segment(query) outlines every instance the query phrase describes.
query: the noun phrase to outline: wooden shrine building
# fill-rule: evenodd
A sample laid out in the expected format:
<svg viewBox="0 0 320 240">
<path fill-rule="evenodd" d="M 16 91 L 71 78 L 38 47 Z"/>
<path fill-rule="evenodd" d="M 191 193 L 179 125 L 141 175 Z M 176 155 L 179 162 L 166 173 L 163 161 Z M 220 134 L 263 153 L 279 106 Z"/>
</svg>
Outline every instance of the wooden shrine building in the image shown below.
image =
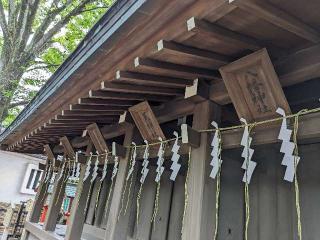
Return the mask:
<svg viewBox="0 0 320 240">
<path fill-rule="evenodd" d="M 209 239 L 230 240 L 266 240 L 319 239 L 320 229 L 317 225 L 320 221 L 320 79 L 320 0 L 118 0 L 97 23 L 80 44 L 15 120 L 0 136 L 2 149 L 17 152 L 46 154 L 48 159 L 30 218 L 25 227 L 26 231 L 25 239 L 37 239 L 162 240 L 205 240 Z M 54 234 L 67 180 L 79 173 L 78 185 L 65 235 Z M 55 175 L 54 186 L 45 222 L 42 226 L 38 222 L 47 193 L 48 179 Z M 214 159 L 218 160 L 217 175 L 211 176 L 213 167 L 217 167 Z M 216 122 L 219 129 L 213 132 L 212 122 Z M 178 174 L 172 178 L 173 170 Z M 146 180 L 140 180 L 144 173 Z"/>
</svg>

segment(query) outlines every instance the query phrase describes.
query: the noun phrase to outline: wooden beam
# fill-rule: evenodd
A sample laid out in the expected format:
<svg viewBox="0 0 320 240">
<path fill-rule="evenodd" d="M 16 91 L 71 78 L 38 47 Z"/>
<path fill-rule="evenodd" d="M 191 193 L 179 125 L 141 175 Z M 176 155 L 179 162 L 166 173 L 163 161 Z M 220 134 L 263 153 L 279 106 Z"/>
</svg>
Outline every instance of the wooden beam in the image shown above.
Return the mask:
<svg viewBox="0 0 320 240">
<path fill-rule="evenodd" d="M 274 62 L 275 67 L 276 71 L 279 76 L 280 80 L 282 86 L 288 86 L 300 83 L 304 81 L 319 77 L 320 77 L 320 44 L 302 49 L 295 52 Z"/>
<path fill-rule="evenodd" d="M 266 49 L 262 49 L 225 66 L 220 68 L 221 73 L 228 92 L 237 112 L 239 118 L 245 118 L 248 122 L 257 121 L 268 119 L 278 116 L 275 110 L 280 106 L 288 115 L 291 111 L 280 84 Z"/>
<path fill-rule="evenodd" d="M 188 66 L 177 64 L 161 61 L 154 60 L 147 58 L 141 58 L 137 57 L 134 61 L 135 70 L 139 72 L 157 74 L 162 75 L 166 75 L 180 78 L 193 79 L 197 78 L 218 79 L 222 79 L 218 71 L 201 68 L 199 68 Z"/>
<path fill-rule="evenodd" d="M 86 130 L 87 130 L 91 140 L 97 151 L 101 154 L 101 153 L 105 153 L 105 151 L 109 151 L 107 145 L 103 136 L 98 126 L 95 123 L 88 126 L 87 126 Z"/>
<path fill-rule="evenodd" d="M 114 100 L 108 99 L 90 98 L 79 98 L 78 100 L 78 104 L 94 105 L 111 106 L 125 106 L 123 107 L 131 106 L 137 103 L 137 101 L 127 100 Z"/>
<path fill-rule="evenodd" d="M 44 146 L 44 151 L 47 156 L 47 159 L 50 161 L 54 161 L 55 157 L 52 151 L 50 146 L 47 144 L 45 145 Z"/>
<path fill-rule="evenodd" d="M 122 112 L 127 109 L 128 106 L 114 106 L 102 105 L 84 104 L 73 104 L 75 105 L 70 105 L 70 110 L 73 111 L 82 111 L 86 112 L 89 111 L 96 112 L 103 111 L 101 112 L 106 112 L 108 111 L 113 112 L 115 111 Z M 131 106 L 130 104 L 129 106 Z"/>
<path fill-rule="evenodd" d="M 116 81 L 113 82 L 107 81 L 101 83 L 101 90 L 108 91 L 113 91 L 121 93 L 126 93 L 147 94 L 159 95 L 168 96 L 182 96 L 184 91 L 180 89 L 176 89 L 165 87 L 149 88 L 151 87 L 141 85 L 137 85 L 121 83 L 116 83 Z"/>
<path fill-rule="evenodd" d="M 63 115 L 58 115 L 54 118 L 57 120 L 79 120 L 94 121 L 92 122 L 100 120 L 105 121 L 109 121 L 110 123 L 118 120 L 119 117 L 115 116 L 85 116 L 69 115 L 65 116 L 67 115 L 61 116 Z"/>
<path fill-rule="evenodd" d="M 187 46 L 176 42 L 170 41 L 160 40 L 157 44 L 157 49 L 153 54 L 152 52 L 152 57 L 158 60 L 170 62 L 178 64 L 203 68 L 212 69 L 216 69 L 223 65 L 227 64 L 227 63 L 231 62 L 231 58 L 222 54 L 209 51 L 198 48 Z"/>
<path fill-rule="evenodd" d="M 129 111 L 142 137 L 150 142 L 157 141 L 160 136 L 163 140 L 165 137 L 159 124 L 149 104 L 146 101 L 129 108 Z"/>
<path fill-rule="evenodd" d="M 192 84 L 192 80 L 188 79 L 179 78 L 175 78 L 167 76 L 162 76 L 143 73 L 135 72 L 121 71 L 117 71 L 116 74 L 116 81 L 122 82 L 126 83 L 141 84 L 148 86 L 158 86 L 174 88 L 183 88 L 187 85 L 188 85 Z"/>
<path fill-rule="evenodd" d="M 71 159 L 74 159 L 75 157 L 75 152 L 69 140 L 65 135 L 64 137 L 60 138 L 60 142 L 64 149 L 64 153 L 67 154 L 65 155 Z"/>
<path fill-rule="evenodd" d="M 251 14 L 252 14 L 269 22 L 302 38 L 310 41 L 314 43 L 320 42 L 320 33 L 294 16 L 293 16 L 282 10 L 274 6 L 266 1 L 240 0 L 231 0 L 230 2 L 234 5 Z"/>
<path fill-rule="evenodd" d="M 318 113 L 314 113 L 302 116 L 299 119 L 299 129 L 297 137 L 299 143 L 315 143 L 319 142 L 320 138 L 320 126 L 319 122 L 320 116 L 320 112 L 316 112 Z M 276 143 L 280 142 L 278 138 L 281 122 L 279 122 L 272 125 L 264 125 L 257 127 L 252 130 L 252 135 L 253 139 L 252 144 L 254 146 L 268 144 Z M 231 149 L 240 147 L 240 144 L 243 133 L 243 127 L 235 130 L 223 131 L 222 134 L 222 139 L 223 143 L 222 147 L 225 149 Z M 293 126 L 289 127 L 293 129 Z"/>
<path fill-rule="evenodd" d="M 194 32 L 196 34 L 201 34 L 201 35 L 205 40 L 207 38 L 216 39 L 225 43 L 232 45 L 242 46 L 245 49 L 254 50 L 254 51 L 259 49 L 263 47 L 259 44 L 257 40 L 247 36 L 238 33 L 224 28 L 214 24 L 201 20 L 195 19 L 197 18 L 191 17 L 187 22 L 187 30 L 190 31 Z"/>
<path fill-rule="evenodd" d="M 110 111 L 106 109 L 106 110 L 103 111 L 103 110 L 96 111 L 92 110 L 93 111 L 83 110 L 62 110 L 62 116 L 71 115 L 88 116 L 93 116 L 91 115 L 98 116 L 106 116 L 119 115 L 123 113 L 125 111 L 123 110 L 118 110 Z"/>
<path fill-rule="evenodd" d="M 141 101 L 148 100 L 158 102 L 165 102 L 171 99 L 173 97 L 167 96 L 156 96 L 149 94 L 143 94 L 125 93 L 109 92 L 101 90 L 90 90 L 89 95 L 89 97 L 94 98 L 114 99 L 123 100 L 136 100 Z"/>
</svg>

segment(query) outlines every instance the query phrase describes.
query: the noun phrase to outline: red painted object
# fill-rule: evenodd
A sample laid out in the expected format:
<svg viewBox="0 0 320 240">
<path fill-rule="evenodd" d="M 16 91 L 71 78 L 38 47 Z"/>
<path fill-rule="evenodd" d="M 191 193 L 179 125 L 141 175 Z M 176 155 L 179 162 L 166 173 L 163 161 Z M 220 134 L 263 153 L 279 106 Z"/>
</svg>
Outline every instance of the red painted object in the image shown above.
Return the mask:
<svg viewBox="0 0 320 240">
<path fill-rule="evenodd" d="M 40 223 L 43 223 L 45 221 L 47 210 L 48 212 L 48 207 L 49 206 L 45 205 L 42 210 L 42 212 L 40 218 Z"/>
</svg>

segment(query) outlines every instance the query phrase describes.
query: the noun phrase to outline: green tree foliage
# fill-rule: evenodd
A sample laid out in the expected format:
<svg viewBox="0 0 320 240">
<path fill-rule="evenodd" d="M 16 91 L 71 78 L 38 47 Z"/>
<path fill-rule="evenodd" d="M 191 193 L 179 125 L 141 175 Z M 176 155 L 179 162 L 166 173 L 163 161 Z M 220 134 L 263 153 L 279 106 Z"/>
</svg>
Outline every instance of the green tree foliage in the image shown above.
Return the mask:
<svg viewBox="0 0 320 240">
<path fill-rule="evenodd" d="M 39 89 L 66 58 L 76 47 L 93 25 L 110 6 L 113 0 L 0 0 L 0 119 L 2 126 L 6 126 L 12 122 L 19 112 L 34 96 Z"/>
</svg>

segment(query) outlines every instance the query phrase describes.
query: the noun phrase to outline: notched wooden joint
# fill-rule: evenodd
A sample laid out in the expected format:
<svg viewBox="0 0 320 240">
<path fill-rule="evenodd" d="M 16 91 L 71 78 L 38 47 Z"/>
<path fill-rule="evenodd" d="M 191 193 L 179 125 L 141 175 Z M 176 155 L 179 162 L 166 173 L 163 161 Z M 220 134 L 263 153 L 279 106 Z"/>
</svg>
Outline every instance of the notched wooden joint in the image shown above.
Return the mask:
<svg viewBox="0 0 320 240">
<path fill-rule="evenodd" d="M 186 124 L 182 124 L 181 126 L 181 130 L 182 142 L 183 144 L 187 144 L 194 148 L 198 148 L 200 145 L 200 141 L 201 133 L 195 130 Z"/>
<path fill-rule="evenodd" d="M 117 142 L 113 142 L 112 145 L 112 156 L 125 157 L 126 153 L 126 149 L 125 147 L 121 145 L 116 143 Z"/>
</svg>

